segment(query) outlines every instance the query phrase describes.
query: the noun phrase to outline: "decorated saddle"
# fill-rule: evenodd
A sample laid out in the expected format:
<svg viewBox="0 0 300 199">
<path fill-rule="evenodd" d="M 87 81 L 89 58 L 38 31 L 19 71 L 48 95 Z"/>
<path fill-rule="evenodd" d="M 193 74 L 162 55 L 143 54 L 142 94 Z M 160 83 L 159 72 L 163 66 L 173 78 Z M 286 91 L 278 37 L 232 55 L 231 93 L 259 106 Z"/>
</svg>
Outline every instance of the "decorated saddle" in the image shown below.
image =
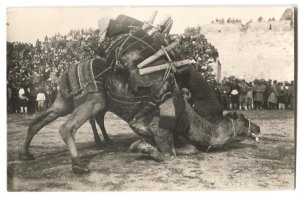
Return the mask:
<svg viewBox="0 0 300 199">
<path fill-rule="evenodd" d="M 112 37 L 121 34 L 125 33 L 129 33 L 131 29 L 131 27 L 141 27 L 143 24 L 144 23 L 140 21 L 131 17 L 124 15 L 119 15 L 115 20 L 111 19 L 108 26 L 105 37 Z"/>
<path fill-rule="evenodd" d="M 78 104 L 82 103 L 85 99 L 86 95 L 89 93 L 98 92 L 102 89 L 103 83 L 103 79 L 104 78 L 99 75 L 107 69 L 105 62 L 103 59 L 96 58 L 94 59 L 88 60 L 77 64 L 71 65 L 68 70 L 68 75 L 69 83 L 72 95 L 73 95 L 75 107 L 77 103 Z"/>
</svg>

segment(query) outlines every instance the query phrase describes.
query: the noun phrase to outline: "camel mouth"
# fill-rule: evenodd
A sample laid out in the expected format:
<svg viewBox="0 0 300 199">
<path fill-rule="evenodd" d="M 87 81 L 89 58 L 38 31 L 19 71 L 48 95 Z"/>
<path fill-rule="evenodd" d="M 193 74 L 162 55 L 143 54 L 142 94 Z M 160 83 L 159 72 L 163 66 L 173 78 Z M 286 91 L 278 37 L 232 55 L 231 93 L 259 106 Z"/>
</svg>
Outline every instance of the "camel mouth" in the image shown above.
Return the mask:
<svg viewBox="0 0 300 199">
<path fill-rule="evenodd" d="M 258 135 L 257 135 L 253 133 L 250 134 L 253 139 L 257 142 L 259 142 L 259 138 Z"/>
</svg>

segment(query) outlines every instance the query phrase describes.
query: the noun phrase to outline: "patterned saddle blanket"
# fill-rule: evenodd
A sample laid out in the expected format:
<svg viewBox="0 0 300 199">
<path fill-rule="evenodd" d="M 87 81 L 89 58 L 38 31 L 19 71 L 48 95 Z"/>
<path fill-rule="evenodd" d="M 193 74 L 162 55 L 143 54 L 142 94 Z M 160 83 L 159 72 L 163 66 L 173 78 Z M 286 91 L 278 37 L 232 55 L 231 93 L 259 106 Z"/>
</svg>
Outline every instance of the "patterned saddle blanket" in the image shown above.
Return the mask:
<svg viewBox="0 0 300 199">
<path fill-rule="evenodd" d="M 103 83 L 103 78 L 101 74 L 98 78 L 97 75 L 98 75 L 106 69 L 107 69 L 104 59 L 95 58 L 73 65 L 71 65 L 68 70 L 68 77 L 71 91 L 74 97 L 74 100 L 75 106 L 81 103 L 85 100 L 87 94 L 90 93 L 98 92 L 102 89 Z"/>
</svg>

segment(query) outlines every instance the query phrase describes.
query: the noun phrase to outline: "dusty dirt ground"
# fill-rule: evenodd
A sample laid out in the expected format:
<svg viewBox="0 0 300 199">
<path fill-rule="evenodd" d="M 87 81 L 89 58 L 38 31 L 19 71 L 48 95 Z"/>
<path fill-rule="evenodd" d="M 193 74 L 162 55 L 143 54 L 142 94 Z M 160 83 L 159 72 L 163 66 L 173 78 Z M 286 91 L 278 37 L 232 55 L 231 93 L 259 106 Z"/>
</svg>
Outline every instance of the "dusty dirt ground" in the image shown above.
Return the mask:
<svg viewBox="0 0 300 199">
<path fill-rule="evenodd" d="M 295 169 L 294 111 L 249 111 L 244 114 L 261 126 L 261 138 L 259 143 L 249 140 L 230 145 L 227 149 L 209 152 L 202 152 L 198 154 L 189 156 L 178 156 L 177 159 L 162 163 L 158 163 L 140 154 L 133 154 L 127 151 L 130 144 L 138 138 L 123 121 L 109 112 L 106 116 L 105 124 L 109 134 L 115 142 L 109 146 L 95 146 L 91 129 L 88 123 L 81 127 L 76 135 L 77 146 L 81 157 L 91 170 L 90 174 L 80 176 L 71 173 L 70 156 L 58 132 L 58 128 L 67 118 L 62 118 L 52 123 L 40 131 L 32 142 L 31 152 L 36 156 L 35 160 L 27 162 L 19 161 L 17 152 L 19 147 L 24 140 L 29 121 L 34 116 L 14 115 L 8 115 L 7 122 L 7 191 L 141 191 L 174 190 L 191 191 L 214 190 L 270 190 L 293 189 Z"/>
</svg>

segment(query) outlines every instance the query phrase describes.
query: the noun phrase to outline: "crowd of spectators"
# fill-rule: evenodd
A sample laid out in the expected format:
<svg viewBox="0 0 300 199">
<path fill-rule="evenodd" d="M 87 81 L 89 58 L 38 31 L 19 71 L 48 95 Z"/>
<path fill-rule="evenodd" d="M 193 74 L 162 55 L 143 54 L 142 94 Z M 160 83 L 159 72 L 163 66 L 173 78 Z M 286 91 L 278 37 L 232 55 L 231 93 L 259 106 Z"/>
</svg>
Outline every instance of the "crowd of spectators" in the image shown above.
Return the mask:
<svg viewBox="0 0 300 199">
<path fill-rule="evenodd" d="M 97 52 L 99 44 L 99 34 L 98 30 L 89 29 L 85 30 L 72 30 L 66 35 L 56 34 L 51 37 L 45 37 L 43 41 L 37 40 L 35 45 L 27 43 L 17 42 L 7 42 L 7 105 L 9 113 L 33 113 L 37 111 L 41 111 L 49 107 L 55 98 L 57 90 L 57 84 L 60 74 L 70 65 L 86 59 L 94 57 Z"/>
<path fill-rule="evenodd" d="M 242 24 L 242 23 L 241 19 L 233 18 L 229 17 L 231 18 L 229 18 L 226 20 L 223 18 L 219 19 L 219 18 L 214 19 L 216 20 L 211 21 L 212 24 L 216 23 L 217 24 L 226 24 L 224 23 L 231 24 Z M 261 22 L 265 21 L 263 17 L 261 15 L 258 19 L 257 17 L 257 22 Z M 269 18 L 268 21 L 275 21 L 277 20 L 273 17 L 271 18 Z M 252 22 L 252 18 L 250 21 Z M 249 23 L 248 21 L 246 24 Z"/>
<path fill-rule="evenodd" d="M 246 82 L 244 79 L 240 80 L 234 77 L 230 77 L 228 78 L 224 78 L 221 83 L 216 83 L 215 88 L 216 92 L 222 104 L 224 109 L 231 110 L 237 109 L 242 110 L 253 110 L 272 109 L 270 110 L 278 109 L 282 110 L 291 109 L 293 110 L 295 107 L 295 92 L 294 81 L 289 82 L 287 81 L 281 82 L 277 82 L 277 80 L 270 80 L 266 81 L 263 79 L 256 79 L 252 82 Z"/>
<path fill-rule="evenodd" d="M 55 100 L 58 88 L 57 84 L 60 74 L 70 65 L 96 56 L 100 56 L 101 50 L 100 46 L 99 30 L 72 30 L 66 35 L 57 34 L 51 37 L 45 37 L 43 41 L 37 40 L 35 45 L 26 43 L 16 42 L 7 42 L 7 107 L 9 113 L 30 113 L 41 112 L 50 106 Z M 226 78 L 219 84 L 216 83 L 214 74 L 210 63 L 217 61 L 219 55 L 217 49 L 210 43 L 201 32 L 201 27 L 187 28 L 183 34 L 179 35 L 171 35 L 172 39 L 181 39 L 176 51 L 181 55 L 183 59 L 191 59 L 195 60 L 194 66 L 208 81 L 215 82 L 216 88 L 219 97 L 225 109 L 260 109 L 264 108 L 273 109 L 277 108 L 280 109 L 294 108 L 294 86 L 292 81 L 289 85 L 287 82 L 275 82 L 256 80 L 248 83 L 244 81 L 233 78 Z"/>
<path fill-rule="evenodd" d="M 99 48 L 100 35 L 99 30 L 88 29 L 90 30 L 72 30 L 66 35 L 56 34 L 51 37 L 46 36 L 43 41 L 37 40 L 34 45 L 32 44 L 17 42 L 7 42 L 7 91 L 8 113 L 32 113 L 43 110 L 50 106 L 56 96 L 58 79 L 61 73 L 70 65 L 86 59 L 101 55 L 101 48 Z M 209 62 L 217 59 L 218 55 L 216 48 L 207 41 L 203 34 L 200 34 L 200 27 L 196 28 L 190 28 L 186 29 L 185 33 L 181 35 L 172 35 L 177 39 L 181 40 L 180 44 L 178 48 L 180 54 L 185 58 L 197 60 L 195 66 L 208 78 L 214 78 L 210 76 L 213 70 L 209 67 L 204 68 Z"/>
</svg>

